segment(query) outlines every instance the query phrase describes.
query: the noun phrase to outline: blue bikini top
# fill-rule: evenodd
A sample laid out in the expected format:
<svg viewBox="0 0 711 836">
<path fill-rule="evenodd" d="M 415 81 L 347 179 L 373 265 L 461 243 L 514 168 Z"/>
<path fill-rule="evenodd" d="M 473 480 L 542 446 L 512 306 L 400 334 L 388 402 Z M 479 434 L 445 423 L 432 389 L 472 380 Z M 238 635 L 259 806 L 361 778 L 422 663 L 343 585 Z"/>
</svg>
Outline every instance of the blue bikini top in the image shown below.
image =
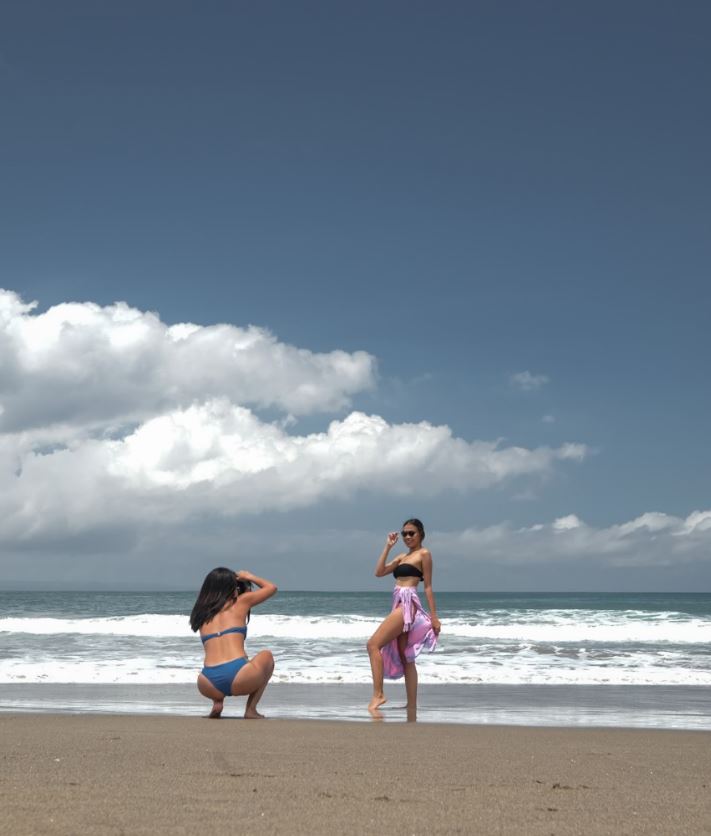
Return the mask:
<svg viewBox="0 0 711 836">
<path fill-rule="evenodd" d="M 200 637 L 203 644 L 207 641 L 211 639 L 234 633 L 242 633 L 246 638 L 247 632 L 247 626 L 240 627 L 239 626 L 230 628 L 214 633 L 206 635 Z"/>
</svg>

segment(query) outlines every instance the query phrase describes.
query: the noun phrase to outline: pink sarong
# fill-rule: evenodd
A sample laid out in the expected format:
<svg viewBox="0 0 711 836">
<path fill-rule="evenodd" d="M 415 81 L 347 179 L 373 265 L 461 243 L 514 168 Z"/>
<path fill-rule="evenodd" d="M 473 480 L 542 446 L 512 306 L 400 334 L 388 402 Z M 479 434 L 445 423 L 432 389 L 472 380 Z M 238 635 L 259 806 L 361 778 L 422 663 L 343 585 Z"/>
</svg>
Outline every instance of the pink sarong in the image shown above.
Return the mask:
<svg viewBox="0 0 711 836">
<path fill-rule="evenodd" d="M 424 647 L 431 651 L 435 649 L 437 641 L 437 636 L 433 629 L 430 617 L 424 610 L 414 587 L 403 587 L 395 586 L 393 593 L 393 603 L 392 610 L 402 607 L 404 623 L 403 631 L 407 636 L 407 642 L 404 651 L 405 660 L 412 663 Z M 381 651 L 384 669 L 384 676 L 389 679 L 398 679 L 404 675 L 404 669 L 398 646 L 398 639 L 396 638 L 383 647 Z"/>
</svg>

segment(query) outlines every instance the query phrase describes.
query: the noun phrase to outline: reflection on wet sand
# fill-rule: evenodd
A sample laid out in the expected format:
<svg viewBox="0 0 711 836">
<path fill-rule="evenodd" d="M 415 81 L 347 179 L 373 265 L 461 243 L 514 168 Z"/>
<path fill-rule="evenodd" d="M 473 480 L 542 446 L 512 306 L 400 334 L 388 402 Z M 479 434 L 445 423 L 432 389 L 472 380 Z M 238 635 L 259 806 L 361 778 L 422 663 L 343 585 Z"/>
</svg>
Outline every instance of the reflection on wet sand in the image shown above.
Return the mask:
<svg viewBox="0 0 711 836">
<path fill-rule="evenodd" d="M 417 707 L 401 706 L 400 708 L 406 712 L 406 721 L 409 723 L 417 721 Z M 377 721 L 383 721 L 387 719 L 385 713 L 378 708 L 369 708 L 368 711 L 372 720 Z M 400 719 L 398 714 L 398 720 Z"/>
</svg>

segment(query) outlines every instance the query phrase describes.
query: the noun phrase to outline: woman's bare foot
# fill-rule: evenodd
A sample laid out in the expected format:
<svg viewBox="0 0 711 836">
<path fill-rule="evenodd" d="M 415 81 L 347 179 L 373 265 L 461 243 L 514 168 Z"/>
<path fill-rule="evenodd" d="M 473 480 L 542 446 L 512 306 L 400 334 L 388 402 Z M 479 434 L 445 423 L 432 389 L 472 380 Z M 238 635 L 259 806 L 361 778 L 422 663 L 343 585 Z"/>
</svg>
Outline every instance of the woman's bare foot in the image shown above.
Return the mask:
<svg viewBox="0 0 711 836">
<path fill-rule="evenodd" d="M 368 711 L 372 712 L 375 711 L 387 701 L 383 694 L 379 695 L 374 695 L 371 700 L 368 706 Z"/>
<path fill-rule="evenodd" d="M 245 711 L 244 719 L 266 719 L 264 715 L 252 709 L 252 710 Z"/>
<path fill-rule="evenodd" d="M 224 705 L 224 701 L 213 701 L 213 706 L 209 716 L 210 719 L 219 719 L 223 710 Z"/>
</svg>

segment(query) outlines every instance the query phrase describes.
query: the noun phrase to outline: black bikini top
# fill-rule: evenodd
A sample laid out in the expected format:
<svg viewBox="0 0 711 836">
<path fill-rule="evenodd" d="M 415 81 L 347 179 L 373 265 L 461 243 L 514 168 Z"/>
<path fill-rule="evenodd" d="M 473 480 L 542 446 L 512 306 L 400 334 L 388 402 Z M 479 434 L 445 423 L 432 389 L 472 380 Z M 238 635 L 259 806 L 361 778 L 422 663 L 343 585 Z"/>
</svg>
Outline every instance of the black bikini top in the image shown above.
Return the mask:
<svg viewBox="0 0 711 836">
<path fill-rule="evenodd" d="M 423 581 L 423 571 L 413 564 L 402 562 L 393 570 L 393 576 L 396 578 L 411 577 L 416 577 Z"/>
</svg>

